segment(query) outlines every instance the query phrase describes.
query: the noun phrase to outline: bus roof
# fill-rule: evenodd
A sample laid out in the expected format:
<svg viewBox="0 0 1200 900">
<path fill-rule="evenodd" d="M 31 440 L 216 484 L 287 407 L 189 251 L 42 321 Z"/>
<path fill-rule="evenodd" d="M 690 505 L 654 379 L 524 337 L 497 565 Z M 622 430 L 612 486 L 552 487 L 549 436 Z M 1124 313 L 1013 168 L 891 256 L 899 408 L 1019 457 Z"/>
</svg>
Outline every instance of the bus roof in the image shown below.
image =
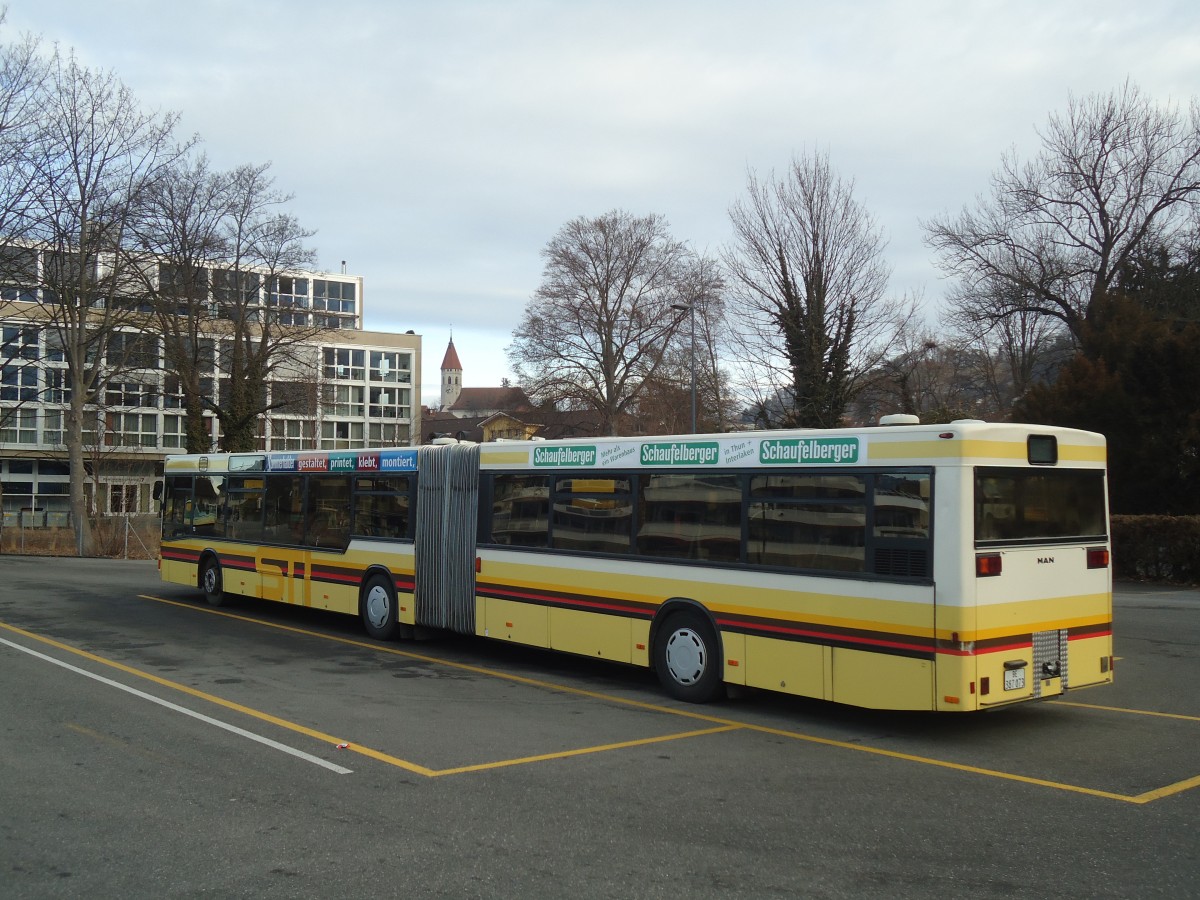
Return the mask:
<svg viewBox="0 0 1200 900">
<path fill-rule="evenodd" d="M 803 467 L 965 465 L 1068 465 L 1074 467 L 1104 468 L 1106 460 L 1105 439 L 1102 434 L 1051 426 L 959 420 L 944 424 L 901 425 L 822 430 L 802 429 L 695 435 L 584 438 L 550 441 L 512 441 L 480 445 L 480 464 L 483 469 L 713 469 Z M 167 457 L 166 472 L 405 473 L 417 469 L 418 448 L 182 455 Z M 425 452 L 442 452 L 455 446 L 420 448 Z"/>
</svg>

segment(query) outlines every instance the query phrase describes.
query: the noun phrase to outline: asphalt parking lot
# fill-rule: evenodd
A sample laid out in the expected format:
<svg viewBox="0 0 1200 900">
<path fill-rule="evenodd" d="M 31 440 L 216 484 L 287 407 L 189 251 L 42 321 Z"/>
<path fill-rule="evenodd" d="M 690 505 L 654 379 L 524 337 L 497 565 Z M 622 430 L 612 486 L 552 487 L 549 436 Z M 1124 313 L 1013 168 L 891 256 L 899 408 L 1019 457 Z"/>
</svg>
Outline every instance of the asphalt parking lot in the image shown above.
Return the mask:
<svg viewBox="0 0 1200 900">
<path fill-rule="evenodd" d="M 5 896 L 280 896 L 353 895 L 487 897 L 691 897 L 1200 896 L 1200 591 L 1121 585 L 1116 596 L 1117 684 L 1072 693 L 1062 700 L 969 716 L 875 713 L 749 691 L 702 708 L 670 701 L 645 671 L 453 636 L 419 643 L 381 644 L 363 636 L 356 620 L 249 600 L 214 611 L 193 590 L 159 583 L 153 563 L 0 557 L 0 747 L 5 762 L 0 797 L 0 881 Z"/>
</svg>

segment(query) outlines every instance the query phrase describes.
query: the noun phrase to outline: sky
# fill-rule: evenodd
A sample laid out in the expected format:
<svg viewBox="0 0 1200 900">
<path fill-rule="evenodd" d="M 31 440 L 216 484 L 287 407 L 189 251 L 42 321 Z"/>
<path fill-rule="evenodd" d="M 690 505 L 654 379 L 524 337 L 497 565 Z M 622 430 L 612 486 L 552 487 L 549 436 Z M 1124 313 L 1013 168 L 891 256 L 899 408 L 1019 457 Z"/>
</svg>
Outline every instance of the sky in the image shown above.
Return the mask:
<svg viewBox="0 0 1200 900">
<path fill-rule="evenodd" d="M 512 374 L 504 352 L 543 273 L 542 249 L 567 221 L 616 209 L 667 217 L 673 237 L 716 256 L 732 237 L 727 210 L 745 193 L 748 173 L 783 173 L 797 155 L 822 151 L 886 232 L 891 294 L 919 296 L 934 329 L 946 283 L 924 243 L 921 221 L 962 208 L 984 193 L 1006 150 L 1027 159 L 1038 151 L 1038 129 L 1073 96 L 1110 92 L 1128 79 L 1161 104 L 1187 105 L 1200 95 L 1200 3 L 1156 0 L 910 0 L 906 2 L 783 0 L 511 0 L 340 0 L 193 0 L 178 4 L 152 0 L 10 0 L 0 40 L 30 33 L 125 81 L 146 109 L 179 112 L 181 136 L 196 133 L 215 168 L 270 162 L 277 188 L 295 196 L 288 209 L 311 231 L 321 270 L 363 275 L 366 328 L 422 334 L 424 401 L 436 400 L 440 365 L 452 330 L 467 387 L 495 386 Z"/>
</svg>

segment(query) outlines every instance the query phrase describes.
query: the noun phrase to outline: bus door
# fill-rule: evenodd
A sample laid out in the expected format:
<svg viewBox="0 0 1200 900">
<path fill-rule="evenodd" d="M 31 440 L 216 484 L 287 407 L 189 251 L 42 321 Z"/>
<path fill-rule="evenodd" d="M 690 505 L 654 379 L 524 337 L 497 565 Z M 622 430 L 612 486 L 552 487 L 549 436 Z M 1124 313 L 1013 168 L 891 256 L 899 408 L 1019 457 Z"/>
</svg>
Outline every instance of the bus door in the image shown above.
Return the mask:
<svg viewBox="0 0 1200 900">
<path fill-rule="evenodd" d="M 350 543 L 351 476 L 338 474 L 307 475 L 301 514 L 297 523 L 297 542 L 303 547 L 302 570 L 293 573 L 292 584 L 298 598 L 292 602 L 349 613 L 358 613 L 357 599 L 361 573 L 346 564 L 345 553 Z"/>
<path fill-rule="evenodd" d="M 298 475 L 275 475 L 268 480 L 264 500 L 264 521 L 262 541 L 256 552 L 256 566 L 260 579 L 260 598 L 302 605 L 309 605 L 309 552 L 304 546 L 304 477 Z"/>
</svg>

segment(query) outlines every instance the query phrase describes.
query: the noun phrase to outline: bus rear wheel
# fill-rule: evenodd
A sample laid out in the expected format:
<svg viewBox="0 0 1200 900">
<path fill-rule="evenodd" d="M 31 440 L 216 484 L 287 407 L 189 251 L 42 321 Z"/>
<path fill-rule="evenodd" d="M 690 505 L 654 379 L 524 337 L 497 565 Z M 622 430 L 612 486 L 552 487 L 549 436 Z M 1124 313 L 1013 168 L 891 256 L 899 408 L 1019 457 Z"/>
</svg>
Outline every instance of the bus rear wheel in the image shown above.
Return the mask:
<svg viewBox="0 0 1200 900">
<path fill-rule="evenodd" d="M 209 557 L 203 565 L 200 578 L 201 586 L 204 592 L 207 603 L 212 606 L 217 607 L 224 605 L 226 598 L 223 588 L 222 572 L 219 563 L 215 558 Z"/>
<path fill-rule="evenodd" d="M 658 630 L 654 646 L 654 662 L 657 675 L 668 694 L 677 699 L 694 703 L 704 703 L 717 698 L 721 686 L 720 657 L 717 637 L 711 625 L 699 613 L 683 612 L 671 615 Z"/>
<path fill-rule="evenodd" d="M 399 632 L 398 607 L 394 586 L 389 579 L 377 574 L 372 576 L 365 584 L 360 601 L 360 614 L 365 629 L 371 637 L 381 640 L 393 640 Z"/>
</svg>

